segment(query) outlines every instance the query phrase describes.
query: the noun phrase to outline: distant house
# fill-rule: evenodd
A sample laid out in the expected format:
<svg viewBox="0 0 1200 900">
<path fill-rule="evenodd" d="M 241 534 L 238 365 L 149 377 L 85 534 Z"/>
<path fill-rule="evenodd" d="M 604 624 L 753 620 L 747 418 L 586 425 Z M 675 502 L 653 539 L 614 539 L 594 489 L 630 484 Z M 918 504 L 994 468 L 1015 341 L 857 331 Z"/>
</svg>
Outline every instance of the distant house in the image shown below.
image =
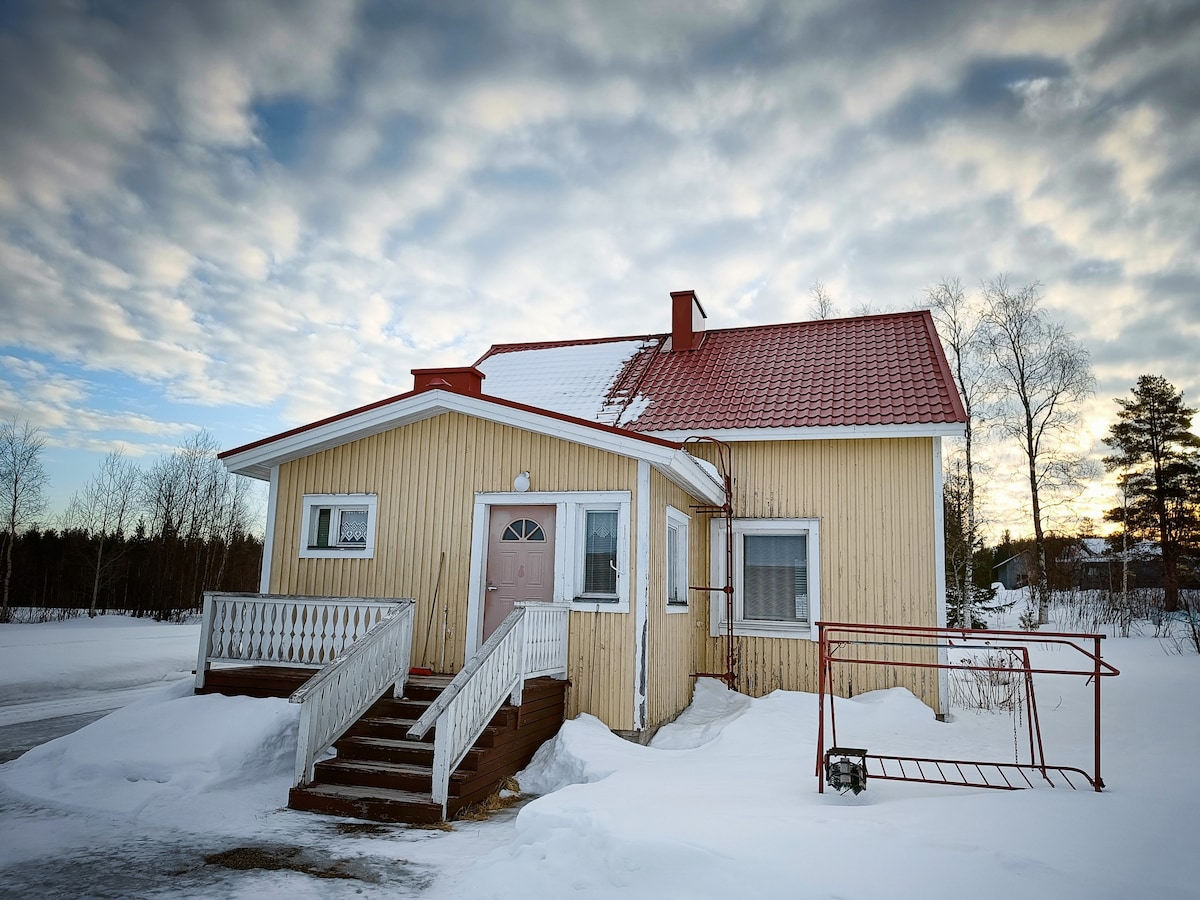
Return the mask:
<svg viewBox="0 0 1200 900">
<path fill-rule="evenodd" d="M 275 596 L 414 597 L 411 664 L 450 674 L 480 671 L 498 630 L 530 603 L 560 608 L 567 716 L 590 712 L 616 731 L 643 737 L 687 706 L 697 673 L 732 673 L 737 688 L 752 694 L 817 688 L 816 621 L 945 625 L 940 438 L 961 435 L 965 417 L 930 315 L 926 311 L 712 330 L 694 292 L 671 294 L 671 331 L 637 336 L 495 345 L 469 367 L 415 370 L 412 391 L 225 452 L 228 469 L 270 482 L 262 592 Z M 935 671 L 874 666 L 854 677 L 853 692 L 903 684 L 936 709 L 942 703 Z"/>
<path fill-rule="evenodd" d="M 1163 585 L 1163 570 L 1161 549 L 1156 542 L 1147 540 L 1137 541 L 1125 551 L 1101 538 L 1084 538 L 1064 549 L 1064 566 L 1072 573 L 1071 585 L 1081 589 L 1119 591 L 1126 585 L 1131 589 L 1160 589 Z"/>
<path fill-rule="evenodd" d="M 1007 558 L 993 567 L 992 583 L 998 583 L 1008 590 L 1014 590 L 1028 586 L 1031 567 L 1031 551 L 1024 550 Z"/>
</svg>

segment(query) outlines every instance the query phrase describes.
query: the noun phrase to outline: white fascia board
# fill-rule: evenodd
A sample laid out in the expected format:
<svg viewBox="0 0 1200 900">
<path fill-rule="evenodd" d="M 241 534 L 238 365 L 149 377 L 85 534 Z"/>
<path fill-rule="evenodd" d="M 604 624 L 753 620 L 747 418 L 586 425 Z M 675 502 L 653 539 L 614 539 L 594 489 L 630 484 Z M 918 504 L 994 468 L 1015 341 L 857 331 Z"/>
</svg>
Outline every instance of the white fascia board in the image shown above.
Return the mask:
<svg viewBox="0 0 1200 900">
<path fill-rule="evenodd" d="M 915 423 L 894 425 L 863 425 L 816 427 L 706 429 L 647 431 L 642 433 L 662 439 L 681 442 L 688 438 L 702 435 L 728 442 L 750 441 L 870 439 L 925 437 L 963 437 L 965 433 L 965 423 Z"/>
<path fill-rule="evenodd" d="M 715 482 L 706 470 L 697 464 L 696 460 L 683 450 L 673 451 L 669 466 L 658 466 L 666 478 L 696 498 L 702 499 L 715 506 L 721 506 L 725 503 L 724 487 Z"/>
<path fill-rule="evenodd" d="M 278 465 L 353 441 L 438 415 L 447 410 L 435 395 L 446 395 L 440 391 L 429 391 L 408 398 L 368 410 L 255 447 L 225 458 L 223 463 L 232 472 L 266 480 L 271 466 Z"/>
<path fill-rule="evenodd" d="M 628 436 L 493 402 L 489 400 L 441 390 L 430 390 L 315 427 L 227 457 L 223 461 L 229 471 L 269 481 L 271 467 L 447 412 L 455 412 L 557 438 L 651 463 L 671 481 L 698 498 L 717 504 L 723 503 L 723 491 L 685 451 L 648 442 L 637 436 Z"/>
</svg>

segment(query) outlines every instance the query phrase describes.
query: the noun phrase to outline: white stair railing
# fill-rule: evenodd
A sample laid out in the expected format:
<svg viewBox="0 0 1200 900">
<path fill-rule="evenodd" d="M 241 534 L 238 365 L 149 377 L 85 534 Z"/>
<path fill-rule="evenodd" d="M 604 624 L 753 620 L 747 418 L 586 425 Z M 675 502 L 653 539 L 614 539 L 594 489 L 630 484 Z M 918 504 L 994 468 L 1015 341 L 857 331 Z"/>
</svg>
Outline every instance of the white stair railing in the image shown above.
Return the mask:
<svg viewBox="0 0 1200 900">
<path fill-rule="evenodd" d="M 517 603 L 512 611 L 407 733 L 409 738 L 420 739 L 435 725 L 432 798 L 446 814 L 450 777 L 507 698 L 519 707 L 524 680 L 545 675 L 566 678 L 569 605 L 531 601 Z"/>
<path fill-rule="evenodd" d="M 401 698 L 410 665 L 413 628 L 413 600 L 402 600 L 392 604 L 392 612 L 373 627 L 334 662 L 326 666 L 291 695 L 290 702 L 301 704 L 295 775 L 296 786 L 312 783 L 316 759 L 391 686 L 394 697 Z"/>
<path fill-rule="evenodd" d="M 206 673 L 212 662 L 258 663 L 288 667 L 322 667 L 329 663 L 396 608 L 397 600 L 273 595 L 245 593 L 206 592 L 196 672 L 196 690 L 204 686 Z"/>
</svg>

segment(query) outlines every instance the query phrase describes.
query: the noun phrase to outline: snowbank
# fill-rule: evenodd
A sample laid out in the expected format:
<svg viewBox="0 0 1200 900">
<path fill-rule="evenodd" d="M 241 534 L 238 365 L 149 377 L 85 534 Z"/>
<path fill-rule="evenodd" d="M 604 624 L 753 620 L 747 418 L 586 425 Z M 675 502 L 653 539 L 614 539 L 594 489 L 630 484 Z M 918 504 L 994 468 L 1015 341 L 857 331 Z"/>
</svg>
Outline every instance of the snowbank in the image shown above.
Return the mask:
<svg viewBox="0 0 1200 900">
<path fill-rule="evenodd" d="M 1031 896 L 1065 898 L 1194 897 L 1189 865 L 1164 861 L 1190 859 L 1187 844 L 1200 791 L 1200 776 L 1173 765 L 1169 784 L 1137 766 L 1137 751 L 1107 764 L 1108 792 L 1047 790 L 1008 792 L 874 781 L 860 797 L 816 793 L 815 748 L 817 697 L 783 691 L 752 700 L 702 680 L 692 706 L 648 747 L 622 746 L 594 720 L 569 723 L 560 737 L 536 757 L 527 791 L 568 785 L 529 803 L 517 816 L 513 843 L 482 858 L 456 885 L 454 896 L 483 898 L 576 897 L 753 897 L 938 898 Z M 945 724 L 907 690 L 896 688 L 837 702 L 839 740 L 881 752 L 1004 760 L 1013 754 L 1013 718 L 1007 714 L 964 713 Z M 1070 757 L 1091 753 L 1089 693 L 1051 680 L 1044 695 L 1043 726 L 1056 742 L 1047 751 Z M 1197 737 L 1200 706 L 1189 692 L 1147 706 L 1132 725 L 1160 743 L 1179 715 L 1191 717 L 1179 734 L 1186 743 Z M 1121 720 L 1138 704 L 1136 672 L 1106 681 L 1108 733 L 1122 732 Z M 1196 659 L 1168 659 L 1154 643 L 1126 641 L 1118 646 L 1154 671 L 1167 663 L 1196 670 Z"/>
<path fill-rule="evenodd" d="M 164 688 L 154 695 L 116 711 L 78 731 L 49 742 L 0 767 L 0 784 L 14 793 L 47 806 L 168 824 L 183 822 L 196 828 L 206 816 L 222 822 L 241 811 L 251 815 L 280 805 L 286 797 L 295 760 L 298 707 L 280 699 L 229 698 L 216 695 L 193 696 L 190 680 Z"/>
</svg>

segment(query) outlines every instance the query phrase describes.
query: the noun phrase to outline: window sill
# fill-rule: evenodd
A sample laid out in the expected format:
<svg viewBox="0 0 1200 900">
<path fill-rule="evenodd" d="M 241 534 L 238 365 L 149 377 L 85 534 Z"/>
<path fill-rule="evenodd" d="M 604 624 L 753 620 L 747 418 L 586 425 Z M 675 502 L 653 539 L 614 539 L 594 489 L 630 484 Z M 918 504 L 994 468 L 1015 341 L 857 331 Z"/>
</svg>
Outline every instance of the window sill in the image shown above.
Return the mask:
<svg viewBox="0 0 1200 900">
<path fill-rule="evenodd" d="M 627 601 L 618 597 L 597 597 L 579 596 L 572 599 L 572 609 L 578 611 L 601 612 L 616 612 L 625 613 L 629 612 L 629 605 Z"/>
<path fill-rule="evenodd" d="M 684 602 L 668 602 L 666 606 L 666 612 L 669 614 L 676 614 L 687 613 L 690 608 L 688 603 Z"/>
<path fill-rule="evenodd" d="M 299 558 L 304 559 L 369 559 L 374 557 L 374 547 L 364 548 L 360 547 L 354 548 L 306 548 L 300 549 Z"/>
<path fill-rule="evenodd" d="M 761 622 L 734 621 L 734 635 L 739 636 L 790 639 L 818 640 L 817 630 L 814 626 L 807 624 L 777 624 Z M 726 622 L 722 620 L 716 623 L 715 628 L 711 630 L 711 636 L 718 637 L 726 633 Z"/>
</svg>

